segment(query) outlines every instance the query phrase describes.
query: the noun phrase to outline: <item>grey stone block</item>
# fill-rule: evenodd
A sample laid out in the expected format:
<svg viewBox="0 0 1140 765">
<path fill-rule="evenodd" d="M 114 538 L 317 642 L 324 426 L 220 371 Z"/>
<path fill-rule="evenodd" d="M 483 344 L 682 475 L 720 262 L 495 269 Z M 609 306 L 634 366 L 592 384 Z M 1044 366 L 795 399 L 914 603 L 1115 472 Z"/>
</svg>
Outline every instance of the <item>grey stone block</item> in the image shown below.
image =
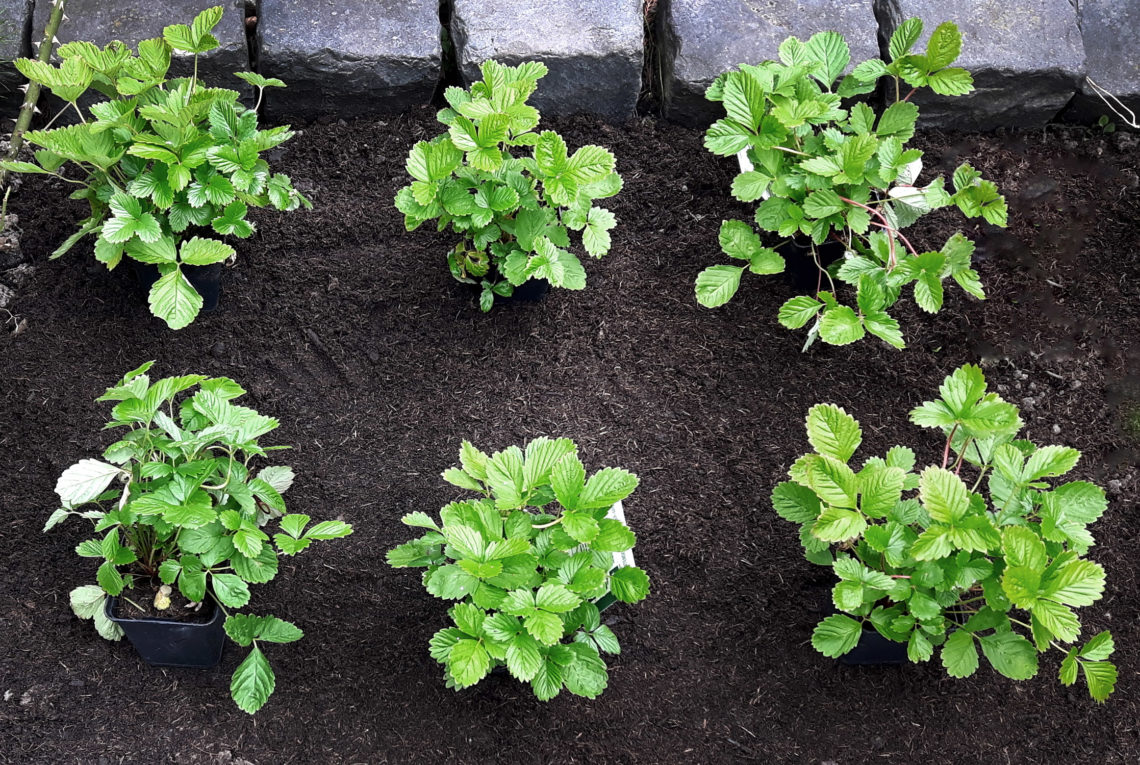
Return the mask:
<svg viewBox="0 0 1140 765">
<path fill-rule="evenodd" d="M 698 127 L 706 126 L 724 114 L 721 105 L 704 99 L 705 88 L 721 73 L 745 63 L 752 64 L 778 57 L 778 45 L 791 35 L 805 41 L 819 31 L 834 30 L 844 35 L 851 50 L 853 64 L 879 56 L 878 28 L 871 0 L 802 0 L 797 2 L 782 0 L 662 0 L 658 10 L 658 38 L 662 65 L 665 114 L 671 120 Z"/>
<path fill-rule="evenodd" d="M 198 75 L 207 85 L 243 91 L 246 85 L 233 76 L 234 72 L 249 70 L 249 56 L 245 30 L 245 0 L 68 0 L 65 7 L 66 20 L 61 26 L 57 36 L 60 42 L 87 41 L 103 46 L 114 40 L 120 40 L 135 49 L 141 40 L 161 37 L 163 28 L 172 24 L 189 24 L 197 14 L 211 6 L 220 5 L 224 8 L 223 18 L 212 32 L 221 44 L 219 48 L 198 56 Z M 38 41 L 41 37 L 50 12 L 50 0 L 34 0 L 32 39 Z M 172 60 L 171 77 L 188 76 L 193 73 L 193 55 L 176 53 Z"/>
<path fill-rule="evenodd" d="M 1134 112 L 1140 114 L 1140 58 L 1136 51 L 1136 42 L 1140 37 L 1140 0 L 1080 0 L 1078 7 L 1079 20 L 1087 59 L 1087 75 L 1103 88 L 1115 96 Z M 1093 121 L 1105 114 L 1116 122 L 1120 121 L 1096 94 L 1092 87 L 1084 82 L 1079 96 L 1073 103 L 1073 116 L 1086 121 Z"/>
<path fill-rule="evenodd" d="M 14 118 L 23 100 L 23 92 L 19 89 L 25 82 L 23 76 L 16 70 L 13 62 L 16 57 L 27 57 L 30 51 L 28 40 L 28 35 L 31 22 L 32 0 L 0 0 L 0 115 Z"/>
<path fill-rule="evenodd" d="M 266 91 L 266 113 L 274 120 L 305 120 L 328 114 L 348 118 L 362 115 L 391 113 L 430 101 L 440 76 L 442 50 L 438 0 L 262 0 L 258 29 L 260 44 L 259 69 L 263 75 L 281 78 L 288 87 Z"/>
<path fill-rule="evenodd" d="M 965 96 L 945 97 L 921 89 L 911 100 L 920 106 L 920 125 L 968 130 L 990 130 L 1002 127 L 1039 127 L 1055 117 L 1067 104 L 1085 76 L 1085 54 L 1075 8 L 1069 0 L 959 0 L 953 4 L 938 0 L 880 0 L 884 31 L 888 37 L 904 19 L 918 15 L 924 22 L 924 33 L 916 47 L 923 49 L 931 32 L 940 22 L 953 21 L 959 26 L 963 39 L 961 56 L 954 65 L 964 67 L 973 74 L 975 91 Z"/>
<path fill-rule="evenodd" d="M 526 61 L 542 61 L 550 69 L 529 101 L 545 115 L 563 115 L 586 112 L 619 121 L 633 117 L 640 91 L 644 52 L 644 26 L 641 0 L 513 0 L 509 2 L 481 0 L 454 0 L 451 31 L 461 72 L 466 83 L 480 80 L 479 65 L 489 58 L 511 66 Z"/>
</svg>

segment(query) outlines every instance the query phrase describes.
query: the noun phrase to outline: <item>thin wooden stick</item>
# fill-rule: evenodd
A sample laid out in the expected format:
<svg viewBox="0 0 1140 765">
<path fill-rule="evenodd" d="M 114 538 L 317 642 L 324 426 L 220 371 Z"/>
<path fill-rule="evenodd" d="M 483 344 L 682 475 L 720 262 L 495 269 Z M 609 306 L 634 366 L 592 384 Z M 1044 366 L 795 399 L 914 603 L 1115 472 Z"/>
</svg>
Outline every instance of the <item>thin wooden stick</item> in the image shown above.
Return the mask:
<svg viewBox="0 0 1140 765">
<path fill-rule="evenodd" d="M 26 93 L 11 139 L 8 160 L 15 160 L 23 143 L 23 136 L 31 123 L 41 91 L 41 84 L 34 82 L 29 82 Z M 41 43 L 38 58 L 42 63 L 48 63 L 57 41 L 56 36 L 64 15 L 64 5 L 66 0 L 53 0 L 51 13 L 45 29 L 43 41 Z M 0 187 L 7 186 L 8 171 L 0 168 Z"/>
</svg>

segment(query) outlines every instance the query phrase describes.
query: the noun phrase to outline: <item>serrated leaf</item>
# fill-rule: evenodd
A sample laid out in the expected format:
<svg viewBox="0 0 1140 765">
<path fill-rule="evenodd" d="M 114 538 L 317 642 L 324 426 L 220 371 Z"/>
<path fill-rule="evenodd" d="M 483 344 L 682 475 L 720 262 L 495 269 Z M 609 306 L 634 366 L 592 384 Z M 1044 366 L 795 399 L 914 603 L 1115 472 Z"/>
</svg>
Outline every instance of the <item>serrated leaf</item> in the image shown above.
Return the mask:
<svg viewBox="0 0 1140 765">
<path fill-rule="evenodd" d="M 862 338 L 865 334 L 865 329 L 859 316 L 848 306 L 839 305 L 825 309 L 820 319 L 819 328 L 820 339 L 830 344 L 840 346 L 852 343 Z"/>
<path fill-rule="evenodd" d="M 979 666 L 979 659 L 973 636 L 965 630 L 956 630 L 949 637 L 942 648 L 941 657 L 943 666 L 946 670 L 948 675 L 955 678 L 962 678 L 972 676 Z"/>
<path fill-rule="evenodd" d="M 165 321 L 171 329 L 181 329 L 193 322 L 201 309 L 204 301 L 202 297 L 178 268 L 173 268 L 155 282 L 150 291 L 149 302 L 152 313 Z"/>
<path fill-rule="evenodd" d="M 83 459 L 66 469 L 60 476 L 54 489 L 66 509 L 72 507 L 93 501 L 108 488 L 112 480 L 123 472 L 119 467 L 93 459 Z"/>
<path fill-rule="evenodd" d="M 830 404 L 820 404 L 812 407 L 807 414 L 806 423 L 809 441 L 818 453 L 831 456 L 843 462 L 850 460 L 862 440 L 861 430 L 858 422 L 841 408 Z"/>
<path fill-rule="evenodd" d="M 809 488 L 793 482 L 783 482 L 776 486 L 772 494 L 773 507 L 781 518 L 796 523 L 814 523 L 820 514 L 822 509 L 818 496 Z"/>
<path fill-rule="evenodd" d="M 611 245 L 611 238 L 609 231 L 616 226 L 616 218 L 610 211 L 603 208 L 593 207 L 588 213 L 585 227 L 582 232 L 583 245 L 588 253 L 595 258 L 600 258 L 609 252 Z"/>
<path fill-rule="evenodd" d="M 636 475 L 624 469 L 607 467 L 600 470 L 590 477 L 577 500 L 577 509 L 585 510 L 607 508 L 620 501 L 625 499 L 637 488 L 639 481 Z"/>
<path fill-rule="evenodd" d="M 999 632 L 991 635 L 978 637 L 983 653 L 997 671 L 1001 674 L 1013 680 L 1025 680 L 1034 676 L 1038 669 L 1037 653 L 1032 644 L 1025 638 L 1013 632 Z"/>
<path fill-rule="evenodd" d="M 124 581 L 122 576 L 115 566 L 113 562 L 108 560 L 99 566 L 97 573 L 97 580 L 102 588 L 109 594 L 115 596 L 119 595 L 124 588 Z"/>
<path fill-rule="evenodd" d="M 734 178 L 731 188 L 732 195 L 737 199 L 744 202 L 752 202 L 762 197 L 768 189 L 773 178 L 763 173 L 753 170 L 740 173 Z"/>
<path fill-rule="evenodd" d="M 573 610 L 581 603 L 581 598 L 561 584 L 547 583 L 541 586 L 535 597 L 536 606 L 541 609 L 555 613 L 562 613 Z"/>
<path fill-rule="evenodd" d="M 645 571 L 637 567 L 625 566 L 610 572 L 610 590 L 618 600 L 628 603 L 636 603 L 648 596 L 650 586 L 649 578 Z"/>
<path fill-rule="evenodd" d="M 523 616 L 524 628 L 536 639 L 545 645 L 556 645 L 564 634 L 564 627 L 562 621 L 556 614 L 544 611 L 533 611 Z"/>
<path fill-rule="evenodd" d="M 923 24 L 922 20 L 916 16 L 905 20 L 892 32 L 888 48 L 891 59 L 896 60 L 908 54 L 921 35 Z"/>
<path fill-rule="evenodd" d="M 812 535 L 821 540 L 831 542 L 842 542 L 857 537 L 863 533 L 867 526 L 866 520 L 862 514 L 854 510 L 835 507 L 826 507 L 812 526 Z"/>
<path fill-rule="evenodd" d="M 537 698 L 542 701 L 547 701 L 557 696 L 563 686 L 563 677 L 562 672 L 558 665 L 548 659 L 544 659 L 541 667 L 535 675 L 531 682 L 532 688 Z"/>
<path fill-rule="evenodd" d="M 1099 633 L 1088 641 L 1080 651 L 1080 658 L 1092 661 L 1099 661 L 1108 659 L 1114 651 L 1115 647 L 1111 633 L 1107 630 Z"/>
<path fill-rule="evenodd" d="M 919 561 L 940 559 L 950 555 L 953 549 L 948 528 L 936 526 L 928 529 L 918 536 L 911 549 L 911 555 Z"/>
<path fill-rule="evenodd" d="M 862 631 L 861 623 L 845 615 L 838 614 L 826 618 L 815 627 L 812 637 L 812 644 L 815 649 L 824 655 L 834 659 L 851 651 L 859 641 Z"/>
<path fill-rule="evenodd" d="M 305 538 L 317 540 L 326 540 L 342 538 L 351 534 L 353 529 L 351 525 L 341 521 L 332 520 L 318 523 L 311 527 L 305 534 Z"/>
<path fill-rule="evenodd" d="M 242 608 L 249 602 L 250 592 L 247 584 L 237 576 L 233 574 L 210 574 L 214 593 L 222 604 L 234 608 Z"/>
<path fill-rule="evenodd" d="M 951 67 L 930 74 L 927 78 L 927 85 L 936 93 L 947 96 L 960 96 L 974 91 L 973 78 L 967 70 L 955 67 Z"/>
<path fill-rule="evenodd" d="M 1055 572 L 1047 573 L 1042 583 L 1042 595 L 1070 606 L 1084 606 L 1091 605 L 1103 595 L 1105 580 L 1105 572 L 1101 566 L 1091 561 L 1078 559 L 1062 567 Z"/>
<path fill-rule="evenodd" d="M 946 469 L 932 466 L 925 469 L 920 477 L 920 502 L 934 520 L 948 524 L 963 517 L 969 508 L 968 490 L 963 482 L 958 476 Z"/>
<path fill-rule="evenodd" d="M 543 666 L 543 658 L 540 652 L 538 643 L 529 634 L 517 634 L 511 638 L 506 651 L 506 660 L 508 669 L 514 677 L 525 682 L 533 680 Z"/>
<path fill-rule="evenodd" d="M 778 314 L 778 322 L 787 329 L 799 329 L 808 323 L 825 305 L 821 302 L 809 296 L 803 295 L 789 299 L 781 307 Z"/>
<path fill-rule="evenodd" d="M 735 295 L 739 288 L 741 276 L 744 270 L 743 266 L 714 265 L 704 269 L 696 278 L 695 291 L 698 302 L 705 307 L 714 308 L 725 304 Z"/>
<path fill-rule="evenodd" d="M 232 677 L 230 689 L 233 700 L 245 712 L 253 714 L 265 704 L 275 689 L 275 676 L 264 654 L 255 646 L 235 671 Z"/>
<path fill-rule="evenodd" d="M 913 103 L 906 101 L 899 101 L 886 108 L 881 115 L 875 131 L 880 138 L 889 137 L 895 137 L 905 143 L 910 140 L 913 136 L 918 114 L 918 107 Z"/>
<path fill-rule="evenodd" d="M 1093 699 L 1102 704 L 1114 690 L 1118 677 L 1117 668 L 1109 662 L 1091 662 L 1081 661 L 1080 666 Z"/>
</svg>

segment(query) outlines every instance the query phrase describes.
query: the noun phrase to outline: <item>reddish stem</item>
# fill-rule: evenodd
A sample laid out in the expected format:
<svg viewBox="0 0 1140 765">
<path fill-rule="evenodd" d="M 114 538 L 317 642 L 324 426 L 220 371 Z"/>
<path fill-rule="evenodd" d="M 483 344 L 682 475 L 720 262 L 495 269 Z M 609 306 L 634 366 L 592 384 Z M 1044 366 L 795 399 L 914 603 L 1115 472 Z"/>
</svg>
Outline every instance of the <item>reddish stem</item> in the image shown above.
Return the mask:
<svg viewBox="0 0 1140 765">
<path fill-rule="evenodd" d="M 839 196 L 842 201 L 861 208 L 865 210 L 872 215 L 877 217 L 883 222 L 875 224 L 893 233 L 894 230 L 881 212 L 866 205 L 844 197 Z M 889 247 L 888 270 L 892 270 L 897 263 L 895 255 L 895 245 L 893 236 L 889 236 Z"/>
<path fill-rule="evenodd" d="M 888 270 L 892 270 L 897 263 L 895 255 L 895 246 L 894 237 L 897 236 L 904 244 L 911 255 L 917 257 L 918 253 L 911 243 L 899 230 L 892 227 L 880 211 L 869 206 L 841 196 L 840 200 L 861 208 L 878 218 L 881 222 L 872 221 L 872 224 L 888 231 L 890 235 L 888 239 L 889 247 Z"/>
<path fill-rule="evenodd" d="M 959 424 L 955 423 L 949 435 L 945 446 L 942 464 L 942 468 L 945 469 L 948 463 L 951 444 L 954 435 Z"/>
</svg>

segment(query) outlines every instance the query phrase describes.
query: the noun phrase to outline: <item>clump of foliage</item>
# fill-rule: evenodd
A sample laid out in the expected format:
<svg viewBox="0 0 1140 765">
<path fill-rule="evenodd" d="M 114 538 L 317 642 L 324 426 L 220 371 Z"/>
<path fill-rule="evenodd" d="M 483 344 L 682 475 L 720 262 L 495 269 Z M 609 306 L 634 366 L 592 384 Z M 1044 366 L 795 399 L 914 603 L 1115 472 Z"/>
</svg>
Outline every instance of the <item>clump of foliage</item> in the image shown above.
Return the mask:
<svg viewBox="0 0 1140 765">
<path fill-rule="evenodd" d="M 962 95 L 973 90 L 972 78 L 964 69 L 950 66 L 958 57 L 962 41 L 956 25 L 947 21 L 935 29 L 923 54 L 911 52 L 924 26 L 916 17 L 901 24 L 889 41 L 890 63 L 877 59 L 864 61 L 843 77 L 851 58 L 846 40 L 837 32 L 820 32 L 804 43 L 792 36 L 779 46 L 780 59 L 722 74 L 708 89 L 707 98 L 723 103 L 727 115 L 709 128 L 704 145 L 716 155 L 743 154 L 748 160 L 731 185 L 734 197 L 745 202 L 761 201 L 755 215 L 756 227 L 784 238 L 806 239 L 819 273 L 816 294 L 792 297 L 781 308 L 777 319 L 788 329 L 799 329 L 813 321 L 805 348 L 817 337 L 833 345 L 845 345 L 871 334 L 896 347 L 905 347 L 900 325 L 888 312 L 908 286 L 921 310 L 934 314 L 943 306 L 944 281 L 951 277 L 968 293 L 982 300 L 985 292 L 971 264 L 974 244 L 957 232 L 939 250 L 919 251 L 901 231 L 930 210 L 955 204 L 964 215 L 1005 227 L 1008 207 L 996 187 L 966 162 L 953 172 L 951 194 L 941 176 L 917 187 L 922 151 L 905 147 L 914 134 L 919 108 L 908 99 L 923 85 L 942 95 Z M 696 282 L 697 301 L 710 308 L 725 304 L 736 292 L 745 269 L 757 274 L 781 273 L 787 263 L 775 249 L 764 245 L 749 223 L 725 220 L 719 233 L 722 251 L 746 265 L 716 265 L 703 270 Z M 878 114 L 864 102 L 842 108 L 843 99 L 873 91 L 884 76 L 893 82 L 894 102 Z M 846 257 L 828 267 L 822 265 L 816 248 L 830 241 L 842 244 Z M 854 288 L 854 305 L 841 304 L 838 283 Z M 914 88 L 902 97 L 900 81 Z"/>
<path fill-rule="evenodd" d="M 882 458 L 868 458 L 857 471 L 848 465 L 862 439 L 859 423 L 836 405 L 818 405 L 809 410 L 806 427 L 814 452 L 799 458 L 790 470 L 791 481 L 777 485 L 771 499 L 778 515 L 801 526 L 800 537 L 810 561 L 832 566 L 839 580 L 832 593 L 837 613 L 824 619 L 814 630 L 812 645 L 827 657 L 838 657 L 855 648 L 865 627 L 906 646 L 910 661 L 926 662 L 940 645 L 942 663 L 950 677 L 968 677 L 979 667 L 979 651 L 998 672 L 1017 681 L 1035 676 L 1038 670 L 1038 654 L 1055 647 L 1064 653 L 1059 680 L 1071 686 L 1082 673 L 1093 698 L 1103 702 L 1113 690 L 1118 671 L 1108 660 L 1115 646 L 1107 630 L 1080 644 L 1081 626 L 1074 608 L 1091 605 L 1103 595 L 1105 569 L 1083 557 L 1095 542 L 1088 528 L 1108 507 L 1103 489 L 1087 481 L 1050 482 L 1074 469 L 1081 455 L 1076 449 L 1015 439 L 1022 426 L 1017 407 L 988 392 L 981 369 L 967 364 L 945 379 L 938 400 L 926 402 L 909 413 L 913 424 L 940 430 L 946 437 L 940 461 L 917 472 L 915 452 L 897 445 Z"/>
<path fill-rule="evenodd" d="M 124 633 L 105 616 L 106 597 L 130 598 L 129 590 L 147 583 L 175 586 L 188 601 L 199 603 L 211 598 L 226 615 L 224 630 L 236 644 L 253 648 L 233 674 L 230 693 L 239 707 L 251 714 L 265 704 L 275 687 L 275 676 L 259 644 L 294 642 L 304 635 L 295 625 L 271 615 L 230 613 L 250 603 L 250 584 L 264 584 L 277 576 L 279 555 L 293 556 L 314 542 L 350 535 L 352 527 L 338 520 L 309 524 L 309 515 L 287 513 L 283 495 L 295 478 L 288 466 L 267 466 L 253 474 L 249 462 L 281 447 L 262 447 L 257 440 L 278 427 L 278 421 L 232 402 L 246 392 L 231 379 L 189 375 L 149 381 L 149 361 L 107 390 L 98 401 L 116 401 L 108 427 L 130 429 L 103 452 L 104 461 L 85 458 L 63 472 L 55 488 L 63 506 L 50 514 L 44 532 L 73 514 L 93 521 L 96 537 L 78 544 L 77 554 L 100 561 L 96 584 L 80 586 L 70 593 L 71 607 L 80 618 L 91 618 L 102 637 L 117 641 Z M 275 521 L 281 531 L 270 537 L 265 528 Z"/>
<path fill-rule="evenodd" d="M 431 656 L 444 666 L 447 686 L 458 690 L 476 684 L 494 667 L 504 665 L 517 680 L 528 682 L 540 700 L 551 700 L 564 687 L 573 694 L 594 698 L 606 688 L 609 674 L 600 653 L 618 654 L 620 647 L 614 632 L 600 622 L 599 609 L 614 599 L 634 604 L 648 595 L 650 579 L 641 568 L 618 563 L 618 554 L 632 549 L 637 538 L 622 521 L 611 516 L 611 508 L 632 493 L 639 481 L 631 472 L 606 467 L 588 478 L 571 439 L 538 438 L 522 449 L 515 446 L 489 456 L 465 441 L 460 452 L 461 467 L 445 471 L 442 478 L 457 486 L 484 494 L 482 499 L 448 503 L 440 512 L 440 524 L 421 511 L 403 516 L 403 523 L 429 532 L 388 552 L 388 563 L 395 567 L 424 567 L 423 583 L 429 593 L 444 600 L 459 601 L 448 611 L 454 625 L 440 630 L 430 641 Z"/>
<path fill-rule="evenodd" d="M 571 251 L 570 231 L 581 232 L 582 245 L 592 257 L 601 258 L 609 251 L 616 218 L 608 209 L 593 206 L 593 200 L 614 196 L 623 188 L 611 151 L 589 144 L 570 154 L 563 138 L 553 131 L 534 132 L 541 118 L 537 109 L 525 103 L 548 67 L 533 61 L 512 68 L 490 60 L 481 65 L 483 79 L 468 90 L 450 86 L 445 93 L 449 107 L 439 111 L 438 120 L 450 129 L 430 142 L 418 142 L 410 152 L 405 165 L 414 182 L 398 192 L 394 204 L 405 216 L 405 226 L 410 232 L 429 220 L 438 219 L 439 231 L 449 226 L 464 238 L 447 256 L 452 275 L 461 282 L 481 285 L 480 308 L 489 312 L 496 295 L 507 297 L 527 279 L 546 279 L 552 286 L 578 290 L 586 288 L 586 273 L 578 257 Z M 513 156 L 513 148 L 531 148 L 531 156 Z"/>
<path fill-rule="evenodd" d="M 112 270 L 126 257 L 157 266 L 160 276 L 149 292 L 150 310 L 175 330 L 192 323 L 204 301 L 182 272 L 182 267 L 210 265 L 235 257 L 234 248 L 209 234 L 247 238 L 255 228 L 246 218 L 249 206 L 293 210 L 311 204 L 292 185 L 288 175 L 272 173 L 261 154 L 295 135 L 287 126 L 259 131 L 257 113 L 239 103 L 237 91 L 206 86 L 197 77 L 197 56 L 219 46 L 211 31 L 222 18 L 222 7 L 209 7 L 190 24 L 166 26 L 162 37 L 140 41 L 137 54 L 118 40 L 101 49 L 89 42 L 70 42 L 59 47 L 60 65 L 20 58 L 15 65 L 31 81 L 47 87 L 66 104 L 63 111 L 74 111 L 79 124 L 27 132 L 26 139 L 38 147 L 34 162 L 0 162 L 8 171 L 52 175 L 80 187 L 70 197 L 88 201 L 91 214 L 51 256 L 60 257 L 88 234 L 95 236 L 95 258 Z M 194 55 L 194 77 L 167 79 L 172 53 Z M 241 71 L 235 75 L 259 89 L 259 101 L 265 87 L 284 85 L 281 81 Z M 91 89 L 107 97 L 84 114 L 77 102 Z M 70 162 L 79 172 L 79 178 L 64 175 L 61 169 Z M 190 236 L 198 228 L 208 235 Z"/>
</svg>

